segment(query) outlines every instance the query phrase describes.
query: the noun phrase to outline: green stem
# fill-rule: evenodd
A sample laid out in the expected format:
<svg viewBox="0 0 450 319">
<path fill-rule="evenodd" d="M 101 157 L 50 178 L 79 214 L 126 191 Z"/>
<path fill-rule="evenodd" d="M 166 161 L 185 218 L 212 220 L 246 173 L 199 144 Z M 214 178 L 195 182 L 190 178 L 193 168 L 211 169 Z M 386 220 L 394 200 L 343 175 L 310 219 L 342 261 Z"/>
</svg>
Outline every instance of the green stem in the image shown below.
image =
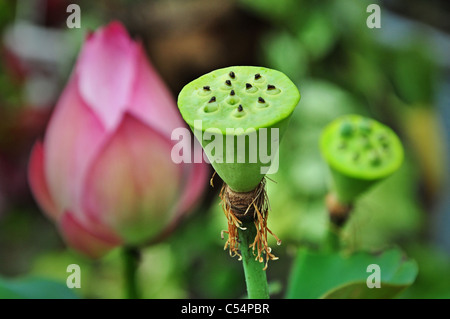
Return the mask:
<svg viewBox="0 0 450 319">
<path fill-rule="evenodd" d="M 253 222 L 248 223 L 243 223 L 242 227 L 247 229 L 245 230 L 239 229 L 240 248 L 246 283 L 248 296 L 249 299 L 270 299 L 269 294 L 266 273 L 263 269 L 265 264 L 255 260 L 255 257 L 252 250 L 249 246 L 253 243 L 256 233 L 256 228 Z"/>
<path fill-rule="evenodd" d="M 125 291 L 125 295 L 127 299 L 139 299 L 140 295 L 137 283 L 137 270 L 139 262 L 140 254 L 139 250 L 134 247 L 124 247 L 123 253 L 124 269 Z"/>
<path fill-rule="evenodd" d="M 329 228 L 327 231 L 325 245 L 325 250 L 331 252 L 335 252 L 339 251 L 341 247 L 340 236 L 340 231 L 341 229 L 337 226 L 330 223 Z"/>
</svg>

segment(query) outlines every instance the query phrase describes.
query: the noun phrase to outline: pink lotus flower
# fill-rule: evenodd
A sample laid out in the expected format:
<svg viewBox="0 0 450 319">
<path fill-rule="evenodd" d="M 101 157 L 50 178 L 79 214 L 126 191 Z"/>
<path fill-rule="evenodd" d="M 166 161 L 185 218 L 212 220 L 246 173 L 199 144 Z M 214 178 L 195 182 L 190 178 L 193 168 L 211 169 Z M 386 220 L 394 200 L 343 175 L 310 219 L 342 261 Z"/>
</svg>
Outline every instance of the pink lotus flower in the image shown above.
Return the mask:
<svg viewBox="0 0 450 319">
<path fill-rule="evenodd" d="M 170 157 L 172 146 L 171 133 L 174 128 L 185 126 L 173 99 L 161 79 L 147 60 L 142 45 L 131 40 L 121 23 L 114 22 L 88 36 L 79 56 L 71 77 L 57 104 L 49 123 L 43 143 L 37 142 L 33 149 L 29 165 L 29 180 L 32 191 L 41 208 L 57 223 L 67 243 L 77 250 L 91 257 L 99 257 L 114 247 L 124 244 L 131 245 L 154 239 L 175 225 L 179 218 L 197 202 L 203 191 L 208 172 L 206 164 L 174 164 Z"/>
</svg>

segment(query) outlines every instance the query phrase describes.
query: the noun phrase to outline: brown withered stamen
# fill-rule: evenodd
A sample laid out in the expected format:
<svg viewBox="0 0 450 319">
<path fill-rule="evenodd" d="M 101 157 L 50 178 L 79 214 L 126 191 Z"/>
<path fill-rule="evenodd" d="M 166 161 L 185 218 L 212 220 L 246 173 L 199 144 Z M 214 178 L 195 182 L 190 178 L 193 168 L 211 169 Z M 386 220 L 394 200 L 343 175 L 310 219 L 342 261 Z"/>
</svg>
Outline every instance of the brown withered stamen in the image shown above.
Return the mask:
<svg viewBox="0 0 450 319">
<path fill-rule="evenodd" d="M 329 193 L 326 197 L 326 205 L 329 215 L 330 220 L 335 226 L 341 227 L 345 224 L 349 217 L 354 207 L 352 204 L 343 204 L 339 202 L 335 194 Z"/>
<path fill-rule="evenodd" d="M 264 178 L 255 190 L 248 192 L 240 193 L 232 191 L 229 186 L 224 183 L 219 195 L 222 201 L 222 207 L 228 222 L 228 229 L 221 232 L 222 239 L 224 239 L 224 233 L 228 234 L 228 238 L 223 249 L 229 249 L 229 253 L 231 257 L 238 256 L 241 261 L 239 233 L 237 229 L 245 230 L 244 223 L 248 224 L 253 221 L 256 229 L 256 235 L 253 242 L 248 248 L 251 249 L 256 261 L 265 262 L 263 270 L 267 269 L 269 260 L 277 260 L 278 258 L 271 251 L 273 250 L 269 247 L 267 235 L 270 234 L 275 237 L 278 245 L 282 242 L 267 226 L 267 222 L 269 210 L 269 206 L 267 194 L 265 188 L 265 180 Z"/>
<path fill-rule="evenodd" d="M 209 101 L 208 103 L 211 103 L 216 101 L 216 97 L 214 95 Z"/>
</svg>

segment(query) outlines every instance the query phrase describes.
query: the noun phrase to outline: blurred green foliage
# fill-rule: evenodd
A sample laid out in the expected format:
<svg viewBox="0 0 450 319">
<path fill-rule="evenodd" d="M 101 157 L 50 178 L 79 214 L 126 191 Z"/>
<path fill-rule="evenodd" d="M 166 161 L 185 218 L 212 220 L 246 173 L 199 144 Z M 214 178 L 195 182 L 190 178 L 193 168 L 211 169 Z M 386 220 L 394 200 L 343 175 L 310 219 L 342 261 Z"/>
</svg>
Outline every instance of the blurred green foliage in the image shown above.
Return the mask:
<svg viewBox="0 0 450 319">
<path fill-rule="evenodd" d="M 33 278 L 18 280 L 9 280 L 0 278 L 0 299 L 76 299 L 77 295 L 64 284 L 44 279 Z"/>
<path fill-rule="evenodd" d="M 338 253 L 318 253 L 302 249 L 298 253 L 287 293 L 287 298 L 318 299 L 316 298 L 333 299 L 351 298 L 355 299 L 374 298 L 392 298 L 413 283 L 418 271 L 416 261 L 405 260 L 402 252 L 397 249 L 390 249 L 378 255 L 373 255 L 361 252 L 348 256 Z M 367 289 L 366 281 L 371 274 L 375 276 L 379 273 L 379 288 Z M 368 265 L 378 265 L 378 269 L 368 269 Z M 370 282 L 375 283 L 376 279 L 370 278 Z"/>
</svg>

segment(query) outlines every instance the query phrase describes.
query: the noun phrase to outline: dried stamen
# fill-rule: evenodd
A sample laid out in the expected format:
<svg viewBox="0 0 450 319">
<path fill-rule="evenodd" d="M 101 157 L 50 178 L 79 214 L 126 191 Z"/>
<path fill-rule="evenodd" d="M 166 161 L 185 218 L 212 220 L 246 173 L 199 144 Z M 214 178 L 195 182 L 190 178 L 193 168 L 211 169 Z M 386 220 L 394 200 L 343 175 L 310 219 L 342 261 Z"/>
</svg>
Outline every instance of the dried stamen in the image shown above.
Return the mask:
<svg viewBox="0 0 450 319">
<path fill-rule="evenodd" d="M 239 261 L 242 257 L 239 250 L 239 237 L 238 228 L 245 230 L 242 226 L 242 222 L 240 219 L 249 221 L 253 220 L 256 228 L 256 234 L 253 243 L 247 248 L 251 248 L 256 260 L 262 263 L 265 259 L 265 265 L 263 269 L 267 269 L 269 260 L 276 260 L 279 258 L 272 254 L 272 250 L 268 245 L 267 234 L 270 233 L 277 241 L 278 246 L 281 242 L 280 239 L 272 233 L 272 232 L 267 226 L 268 213 L 270 209 L 267 194 L 265 188 L 265 180 L 264 178 L 255 190 L 247 193 L 240 193 L 234 192 L 224 183 L 219 195 L 222 200 L 222 204 L 223 210 L 228 222 L 228 231 L 222 231 L 221 236 L 223 239 L 224 233 L 228 234 L 228 238 L 223 249 L 229 249 L 230 257 L 239 256 Z"/>
</svg>

